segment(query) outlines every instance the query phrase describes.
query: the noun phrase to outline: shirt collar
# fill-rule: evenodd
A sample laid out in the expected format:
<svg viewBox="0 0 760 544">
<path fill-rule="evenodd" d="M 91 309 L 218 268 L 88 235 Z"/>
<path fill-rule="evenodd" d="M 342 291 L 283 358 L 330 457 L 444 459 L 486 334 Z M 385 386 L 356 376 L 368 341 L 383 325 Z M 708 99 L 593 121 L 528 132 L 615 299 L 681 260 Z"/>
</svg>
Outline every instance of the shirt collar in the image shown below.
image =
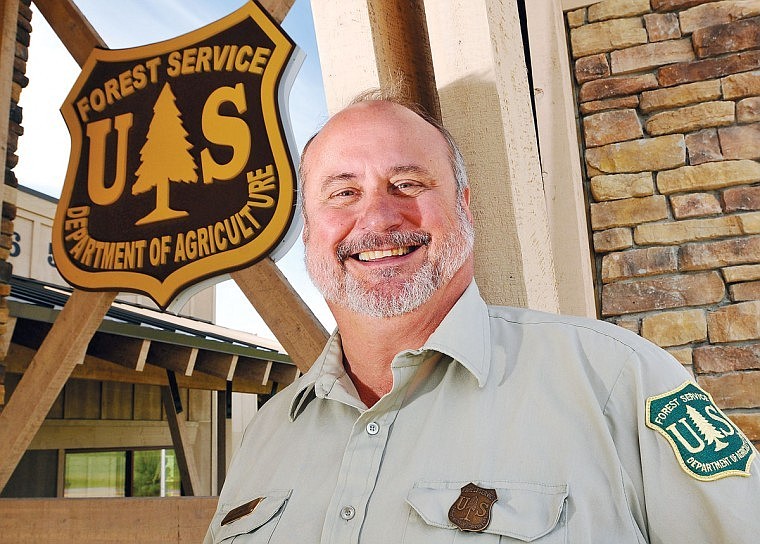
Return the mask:
<svg viewBox="0 0 760 544">
<path fill-rule="evenodd" d="M 477 380 L 480 387 L 485 385 L 490 368 L 490 330 L 487 306 L 480 296 L 478 288 L 473 280 L 446 316 L 418 352 L 433 350 L 449 356 L 470 371 Z M 290 420 L 294 420 L 313 397 L 322 398 L 339 396 L 338 400 L 350 405 L 356 404 L 358 397 L 354 386 L 344 369 L 340 333 L 336 330 L 330 338 L 322 352 L 313 365 L 301 378 L 290 405 Z M 356 405 L 360 409 L 367 407 Z"/>
<path fill-rule="evenodd" d="M 486 304 L 480 296 L 478 288 L 473 280 L 465 291 L 424 345 L 420 350 L 434 350 L 449 356 L 460 363 L 473 374 L 481 388 L 485 385 L 490 368 L 490 329 L 488 311 Z"/>
</svg>

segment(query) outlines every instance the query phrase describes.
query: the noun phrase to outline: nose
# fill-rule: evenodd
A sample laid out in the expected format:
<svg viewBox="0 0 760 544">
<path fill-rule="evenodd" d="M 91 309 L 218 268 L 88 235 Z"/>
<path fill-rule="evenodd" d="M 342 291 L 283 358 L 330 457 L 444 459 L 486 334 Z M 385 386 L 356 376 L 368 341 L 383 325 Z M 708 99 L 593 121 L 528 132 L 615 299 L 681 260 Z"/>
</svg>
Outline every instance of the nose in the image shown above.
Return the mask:
<svg viewBox="0 0 760 544">
<path fill-rule="evenodd" d="M 365 193 L 362 204 L 361 214 L 358 220 L 358 225 L 361 229 L 372 232 L 379 233 L 391 231 L 401 226 L 404 220 L 403 209 L 403 204 L 400 199 L 382 190 Z"/>
</svg>

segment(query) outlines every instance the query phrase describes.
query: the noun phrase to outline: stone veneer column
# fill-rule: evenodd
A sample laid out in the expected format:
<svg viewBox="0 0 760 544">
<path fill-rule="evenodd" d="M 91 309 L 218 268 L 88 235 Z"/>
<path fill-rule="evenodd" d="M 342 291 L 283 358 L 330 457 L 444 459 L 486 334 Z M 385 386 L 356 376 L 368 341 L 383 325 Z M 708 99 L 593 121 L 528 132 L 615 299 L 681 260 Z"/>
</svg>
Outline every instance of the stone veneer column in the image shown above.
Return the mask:
<svg viewBox="0 0 760 544">
<path fill-rule="evenodd" d="M 680 0 L 606 0 L 566 13 L 578 102 L 599 290 L 604 318 L 638 333 L 665 348 L 692 371 L 698 381 L 757 444 L 760 437 L 760 2 Z"/>
</svg>

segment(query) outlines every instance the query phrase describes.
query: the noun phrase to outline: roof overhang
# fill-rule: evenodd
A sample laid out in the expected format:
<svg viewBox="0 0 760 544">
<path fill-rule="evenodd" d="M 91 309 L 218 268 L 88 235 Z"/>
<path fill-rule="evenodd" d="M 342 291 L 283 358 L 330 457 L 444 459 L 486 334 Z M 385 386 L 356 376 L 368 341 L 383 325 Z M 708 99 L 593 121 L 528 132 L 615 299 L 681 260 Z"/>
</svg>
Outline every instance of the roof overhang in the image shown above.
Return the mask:
<svg viewBox="0 0 760 544">
<path fill-rule="evenodd" d="M 73 371 L 71 377 L 85 379 L 159 385 L 168 385 L 167 371 L 174 372 L 179 387 L 212 390 L 228 390 L 251 393 L 268 394 L 294 381 L 300 372 L 286 354 L 261 344 L 276 347 L 276 343 L 245 333 L 217 326 L 207 322 L 165 313 L 139 306 L 117 301 L 112 305 L 88 346 L 82 362 Z M 3 339 L 7 347 L 6 372 L 23 374 L 69 296 L 72 290 L 24 278 L 12 277 L 11 294 L 7 301 L 10 318 Z"/>
</svg>

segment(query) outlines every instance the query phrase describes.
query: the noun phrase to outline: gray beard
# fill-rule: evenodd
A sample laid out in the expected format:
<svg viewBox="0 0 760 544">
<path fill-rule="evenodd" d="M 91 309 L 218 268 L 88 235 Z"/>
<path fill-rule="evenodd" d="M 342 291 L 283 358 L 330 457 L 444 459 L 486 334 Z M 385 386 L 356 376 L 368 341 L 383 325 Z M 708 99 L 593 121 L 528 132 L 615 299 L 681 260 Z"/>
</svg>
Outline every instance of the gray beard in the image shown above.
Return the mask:
<svg viewBox="0 0 760 544">
<path fill-rule="evenodd" d="M 440 244 L 440 252 L 435 261 L 428 261 L 398 288 L 388 293 L 383 282 L 367 287 L 346 271 L 341 263 L 342 273 L 336 276 L 332 267 L 324 261 L 318 262 L 310 256 L 307 242 L 305 259 L 308 272 L 312 280 L 325 299 L 329 302 L 343 306 L 355 313 L 370 317 L 383 318 L 399 316 L 415 310 L 431 298 L 440 287 L 449 282 L 466 261 L 472 250 L 474 242 L 474 231 L 463 210 L 459 206 L 457 212 L 459 228 L 445 237 Z M 380 272 L 379 279 L 393 280 L 399 273 L 398 269 L 390 267 Z M 308 241 L 308 223 L 306 223 L 306 233 L 304 238 Z"/>
</svg>

